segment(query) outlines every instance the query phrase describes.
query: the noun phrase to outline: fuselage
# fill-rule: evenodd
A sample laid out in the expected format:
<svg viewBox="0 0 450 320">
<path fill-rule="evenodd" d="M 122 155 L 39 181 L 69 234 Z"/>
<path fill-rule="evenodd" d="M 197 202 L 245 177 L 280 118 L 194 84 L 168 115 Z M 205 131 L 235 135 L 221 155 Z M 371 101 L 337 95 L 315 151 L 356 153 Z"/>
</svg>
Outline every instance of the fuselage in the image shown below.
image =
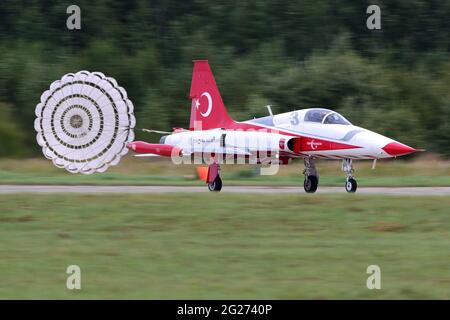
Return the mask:
<svg viewBox="0 0 450 320">
<path fill-rule="evenodd" d="M 175 146 L 187 154 L 197 153 L 232 154 L 244 156 L 263 152 L 278 153 L 280 157 L 286 157 L 290 158 L 301 157 L 333 159 L 378 159 L 394 157 L 414 152 L 415 149 L 372 131 L 353 125 L 341 115 L 331 110 L 320 108 L 310 108 L 239 122 L 234 122 L 226 128 L 220 128 L 205 130 L 179 131 L 162 139 L 162 143 Z"/>
<path fill-rule="evenodd" d="M 311 108 L 288 112 L 272 116 L 246 121 L 246 123 L 266 128 L 275 128 L 281 132 L 298 136 L 302 138 L 302 154 L 310 157 L 338 159 L 344 158 L 357 159 L 377 159 L 394 157 L 410 153 L 415 151 L 415 149 L 389 138 L 364 128 L 353 125 L 341 115 L 331 110 L 322 108 Z"/>
<path fill-rule="evenodd" d="M 175 164 L 188 163 L 200 164 L 204 163 L 208 165 L 206 174 L 201 175 L 207 184 L 210 191 L 221 191 L 222 183 L 219 173 L 219 164 L 269 164 L 263 174 L 277 174 L 277 164 L 288 164 L 292 158 L 303 158 L 305 167 L 303 173 L 305 177 L 304 188 L 307 193 L 316 192 L 319 182 L 319 176 L 314 159 L 342 159 L 342 169 L 346 176 L 345 188 L 347 192 L 355 192 L 357 188 L 352 163 L 354 159 L 373 159 L 375 164 L 376 159 L 396 157 L 417 151 L 404 144 L 369 130 L 354 125 L 337 112 L 323 108 L 309 108 L 273 115 L 269 106 L 269 116 L 238 122 L 230 117 L 224 104 L 207 60 L 195 60 L 189 96 L 191 100 L 191 111 L 189 125 L 189 130 L 175 129 L 171 134 L 162 137 L 159 144 L 154 144 L 136 140 L 126 146 L 142 156 L 170 156 Z"/>
</svg>

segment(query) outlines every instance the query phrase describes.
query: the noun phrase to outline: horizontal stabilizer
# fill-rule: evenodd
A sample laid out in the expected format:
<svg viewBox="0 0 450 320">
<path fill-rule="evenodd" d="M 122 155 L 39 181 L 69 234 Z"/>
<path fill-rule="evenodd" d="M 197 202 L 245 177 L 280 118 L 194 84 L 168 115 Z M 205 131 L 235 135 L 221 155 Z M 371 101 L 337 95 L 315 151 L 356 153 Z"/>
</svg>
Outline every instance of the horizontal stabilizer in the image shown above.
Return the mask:
<svg viewBox="0 0 450 320">
<path fill-rule="evenodd" d="M 159 157 L 160 155 L 148 153 L 149 154 L 137 154 L 133 156 L 135 157 Z"/>
</svg>

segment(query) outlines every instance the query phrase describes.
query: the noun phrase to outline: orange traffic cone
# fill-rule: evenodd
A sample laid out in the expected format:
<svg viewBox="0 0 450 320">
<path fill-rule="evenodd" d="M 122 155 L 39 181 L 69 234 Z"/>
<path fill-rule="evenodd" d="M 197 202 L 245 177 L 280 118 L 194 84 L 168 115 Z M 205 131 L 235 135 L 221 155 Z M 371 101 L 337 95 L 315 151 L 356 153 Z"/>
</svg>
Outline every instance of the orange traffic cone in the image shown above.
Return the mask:
<svg viewBox="0 0 450 320">
<path fill-rule="evenodd" d="M 197 167 L 197 174 L 200 180 L 206 182 L 208 175 L 208 167 L 202 166 L 204 167 Z"/>
</svg>

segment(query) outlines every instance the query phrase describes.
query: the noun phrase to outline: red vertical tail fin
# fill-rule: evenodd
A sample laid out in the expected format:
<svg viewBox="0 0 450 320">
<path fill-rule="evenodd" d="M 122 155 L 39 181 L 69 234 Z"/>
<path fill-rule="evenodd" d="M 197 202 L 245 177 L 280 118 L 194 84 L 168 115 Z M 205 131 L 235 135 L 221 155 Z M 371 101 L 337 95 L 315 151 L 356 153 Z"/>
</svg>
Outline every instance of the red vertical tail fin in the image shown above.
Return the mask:
<svg viewBox="0 0 450 320">
<path fill-rule="evenodd" d="M 196 60 L 195 59 L 190 92 L 190 99 L 192 99 L 190 122 L 190 130 L 203 130 L 217 128 L 227 128 L 234 123 L 234 122 L 229 116 L 218 89 L 211 69 L 207 60 Z"/>
</svg>

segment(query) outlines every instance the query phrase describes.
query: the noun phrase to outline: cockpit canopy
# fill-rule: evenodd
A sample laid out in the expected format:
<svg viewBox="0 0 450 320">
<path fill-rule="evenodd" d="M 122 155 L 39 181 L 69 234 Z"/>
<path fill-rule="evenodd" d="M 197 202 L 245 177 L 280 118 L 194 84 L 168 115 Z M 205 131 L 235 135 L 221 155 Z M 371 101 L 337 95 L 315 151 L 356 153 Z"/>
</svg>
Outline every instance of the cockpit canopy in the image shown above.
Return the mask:
<svg viewBox="0 0 450 320">
<path fill-rule="evenodd" d="M 261 124 L 268 126 L 280 126 L 282 127 L 288 125 L 291 127 L 302 126 L 301 123 L 305 125 L 308 123 L 332 124 L 345 125 L 351 125 L 351 123 L 341 115 L 334 111 L 328 109 L 322 108 L 312 108 L 306 109 L 297 110 L 276 115 L 268 116 L 251 120 L 251 121 L 256 123 Z"/>
<path fill-rule="evenodd" d="M 325 124 L 332 124 L 351 125 L 351 123 L 342 116 L 336 112 L 328 109 L 320 108 L 307 109 L 304 115 L 304 121 L 307 122 L 315 122 Z"/>
</svg>

